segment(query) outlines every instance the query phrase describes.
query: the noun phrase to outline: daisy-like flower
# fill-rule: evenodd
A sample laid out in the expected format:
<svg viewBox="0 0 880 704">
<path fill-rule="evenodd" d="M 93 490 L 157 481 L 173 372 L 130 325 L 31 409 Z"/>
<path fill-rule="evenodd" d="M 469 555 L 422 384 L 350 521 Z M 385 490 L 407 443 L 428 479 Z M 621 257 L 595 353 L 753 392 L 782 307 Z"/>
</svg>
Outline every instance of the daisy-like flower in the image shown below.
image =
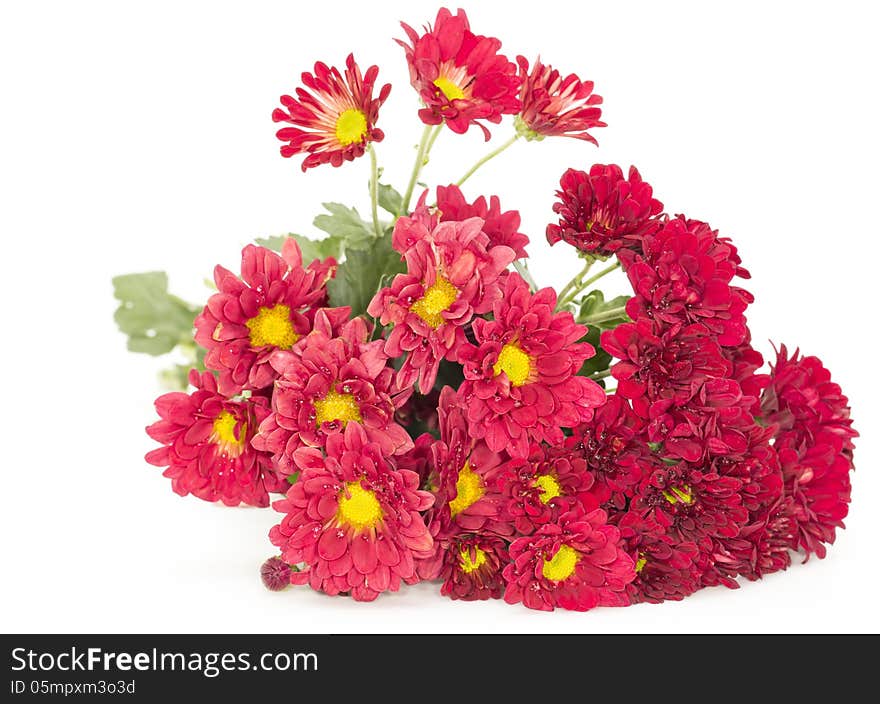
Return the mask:
<svg viewBox="0 0 880 704">
<path fill-rule="evenodd" d="M 627 312 L 632 319 L 644 317 L 671 327 L 694 323 L 702 324 L 717 336 L 719 345 L 736 347 L 745 341 L 748 333 L 744 312 L 753 299 L 750 293 L 731 284 L 733 277 L 749 278 L 749 272 L 742 267 L 736 248 L 705 223 L 678 216 L 665 222 L 657 232 L 644 239 L 642 254 L 631 251 L 620 251 L 620 258 L 636 294 L 627 302 Z"/>
<path fill-rule="evenodd" d="M 559 200 L 553 207 L 553 211 L 560 216 L 559 223 L 547 225 L 546 235 L 550 245 L 563 241 L 588 254 L 600 257 L 608 256 L 624 248 L 638 248 L 643 237 L 656 229 L 659 225 L 657 217 L 663 209 L 662 203 L 654 198 L 651 186 L 642 180 L 638 170 L 631 166 L 626 178 L 618 165 L 593 165 L 588 173 L 573 169 L 566 170 L 560 181 L 560 188 L 556 194 Z"/>
<path fill-rule="evenodd" d="M 404 254 L 408 272 L 396 276 L 389 287 L 380 289 L 370 303 L 367 311 L 384 325 L 394 324 L 385 344 L 385 354 L 393 358 L 407 355 L 398 375 L 400 388 L 410 387 L 417 381 L 423 395 L 432 390 L 441 359 L 457 360 L 459 352 L 466 343 L 465 328 L 475 316 L 488 312 L 501 294 L 499 279 L 516 254 L 510 247 L 491 244 L 483 228 L 483 219 L 475 217 L 463 221 L 439 222 L 423 207 L 411 217 L 401 217 L 395 226 L 393 241 L 396 250 Z"/>
<path fill-rule="evenodd" d="M 575 426 L 590 419 L 595 408 L 605 402 L 605 392 L 595 381 L 576 375 L 584 361 L 596 352 L 590 344 L 577 342 L 586 334 L 586 327 L 575 323 L 570 312 L 554 313 L 556 293 L 549 287 L 532 294 L 526 282 L 515 272 L 505 278 L 504 296 L 493 307 L 493 321 L 479 318 L 472 321 L 476 345 L 468 344 L 459 355 L 464 364 L 465 379 L 459 393 L 467 410 L 471 436 L 485 441 L 492 451 L 507 450 L 512 456 L 523 457 L 528 455 L 530 444 L 545 441 L 552 445 L 561 445 L 564 438 L 561 428 Z"/>
<path fill-rule="evenodd" d="M 370 66 L 363 76 L 351 53 L 347 58 L 344 77 L 336 67 L 329 67 L 320 61 L 314 65 L 314 74 L 306 72 L 302 74 L 302 81 L 306 88 L 296 88 L 297 98 L 287 95 L 280 97 L 283 108 L 276 108 L 272 115 L 272 121 L 289 123 L 293 127 L 283 127 L 277 131 L 277 138 L 287 143 L 280 148 L 283 158 L 305 153 L 302 170 L 328 163 L 338 167 L 344 162 L 363 155 L 368 144 L 381 141 L 385 134 L 375 126 L 380 108 L 390 93 L 391 84 L 385 84 L 374 99 L 373 93 L 378 73 L 378 66 Z"/>
<path fill-rule="evenodd" d="M 205 366 L 219 372 L 219 386 L 221 393 L 232 396 L 245 389 L 253 391 L 271 386 L 277 375 L 268 360 L 275 351 L 289 349 L 311 328 L 308 315 L 324 296 L 325 273 L 320 266 L 303 268 L 300 249 L 292 238 L 286 242 L 283 257 L 264 247 L 249 245 L 242 250 L 241 278 L 221 266 L 215 267 L 214 278 L 218 291 L 210 297 L 204 310 L 195 319 L 195 341 L 206 349 Z"/>
<path fill-rule="evenodd" d="M 587 512 L 598 507 L 598 502 L 590 492 L 593 486 L 594 480 L 583 457 L 561 449 L 553 449 L 540 445 L 535 445 L 527 458 L 514 458 L 505 464 L 498 481 L 506 502 L 506 511 L 514 521 L 514 527 L 520 535 L 532 534 L 537 527 L 553 521 L 576 504 L 580 504 Z"/>
<path fill-rule="evenodd" d="M 583 460 L 595 480 L 590 492 L 608 513 L 623 510 L 644 477 L 653 469 L 654 459 L 647 446 L 643 433 L 645 422 L 634 413 L 626 399 L 617 394 L 609 396 L 606 403 L 596 409 L 592 420 L 572 429 L 572 435 L 565 440 L 565 451 Z"/>
<path fill-rule="evenodd" d="M 409 41 L 396 40 L 404 49 L 409 67 L 411 83 L 426 106 L 418 112 L 420 119 L 427 125 L 438 125 L 444 122 L 456 133 L 465 133 L 470 125 L 479 125 L 488 141 L 490 132 L 479 120 L 498 124 L 503 114 L 517 114 L 521 106 L 518 94 L 520 83 L 516 65 L 499 53 L 501 43 L 498 39 L 476 35 L 470 29 L 468 18 L 462 9 L 454 16 L 445 8 L 440 8 L 434 25 L 425 27 L 425 33 L 421 35 L 409 25 L 401 23 Z"/>
<path fill-rule="evenodd" d="M 630 602 L 625 589 L 635 577 L 635 563 L 619 545 L 620 535 L 618 529 L 606 523 L 606 515 L 600 508 L 584 515 L 583 510 L 578 507 L 560 516 L 557 523 L 544 525 L 533 535 L 516 539 L 509 547 L 510 561 L 502 574 L 507 583 L 504 599 L 510 604 L 522 603 L 528 608 L 550 611 L 557 607 L 584 612 L 597 606 L 622 606 Z"/>
<path fill-rule="evenodd" d="M 505 588 L 502 572 L 508 561 L 507 542 L 490 535 L 461 534 L 447 541 L 443 549 L 442 562 L 439 577 L 443 582 L 440 593 L 451 598 L 469 601 L 501 598 Z"/>
<path fill-rule="evenodd" d="M 269 504 L 268 492 L 284 492 L 287 483 L 272 467 L 269 455 L 252 447 L 251 442 L 258 424 L 268 413 L 268 400 L 259 396 L 240 401 L 233 401 L 218 393 L 215 377 L 209 372 L 200 373 L 192 369 L 188 380 L 195 389 L 192 393 L 172 392 L 159 397 L 154 404 L 161 419 L 147 428 L 147 434 L 163 446 L 146 454 L 146 462 L 156 466 L 168 468 L 162 474 L 171 479 L 173 491 L 183 496 L 190 494 L 209 502 L 220 501 L 231 507 L 242 503 L 263 507 Z"/>
<path fill-rule="evenodd" d="M 529 140 L 540 140 L 548 136 L 567 136 L 597 144 L 596 139 L 587 131 L 592 128 L 608 126 L 601 119 L 602 97 L 593 93 L 593 81 L 581 81 L 574 73 L 564 77 L 551 66 L 542 64 L 539 57 L 530 71 L 528 59 L 518 55 L 517 60 L 522 84 L 520 91 L 522 110 L 515 120 L 518 131 Z"/>
<path fill-rule="evenodd" d="M 419 477 L 413 472 L 396 468 L 376 443 L 371 443 L 360 423 L 348 423 L 344 432 L 331 435 L 327 440 L 326 455 L 319 448 L 301 448 L 293 455 L 301 474 L 284 499 L 272 504 L 285 517 L 269 532 L 272 543 L 280 548 L 282 560 L 291 565 L 304 564 L 303 570 L 292 574 L 291 583 L 309 584 L 315 589 L 334 595 L 347 592 L 358 601 L 371 601 L 384 591 L 397 591 L 402 581 L 416 581 L 415 561 L 431 550 L 433 542 L 420 514 L 434 502 L 430 493 L 418 490 Z"/>
<path fill-rule="evenodd" d="M 482 231 L 489 237 L 490 246 L 502 245 L 513 249 L 517 260 L 528 256 L 525 249 L 529 242 L 528 236 L 520 232 L 521 218 L 518 211 L 502 211 L 499 198 L 492 195 L 487 203 L 486 198 L 481 196 L 472 203 L 468 203 L 459 187 L 451 183 L 451 186 L 437 186 L 437 210 L 441 221 L 463 221 L 475 216 L 483 219 Z"/>
<path fill-rule="evenodd" d="M 631 603 L 658 603 L 668 600 L 680 600 L 701 588 L 701 571 L 695 563 L 698 553 L 696 545 L 690 541 L 678 542 L 665 533 L 663 527 L 633 512 L 622 515 L 617 525 L 620 531 L 623 544 L 634 561 L 636 578 L 626 586 Z"/>
<path fill-rule="evenodd" d="M 302 446 L 324 447 L 331 435 L 342 433 L 350 423 L 362 426 L 369 441 L 377 444 L 385 455 L 405 452 L 413 446 L 407 431 L 393 419 L 397 403 L 391 395 L 394 373 L 382 348 L 382 340 L 369 342 L 370 332 L 363 318 L 357 317 L 346 323 L 336 337 L 331 323 L 322 310 L 315 319 L 316 328 L 288 352 L 278 351 L 270 360 L 278 375 L 272 396 L 272 413 L 261 423 L 255 446 L 273 454 L 279 471 L 287 475 L 295 471 L 294 454 Z"/>
</svg>

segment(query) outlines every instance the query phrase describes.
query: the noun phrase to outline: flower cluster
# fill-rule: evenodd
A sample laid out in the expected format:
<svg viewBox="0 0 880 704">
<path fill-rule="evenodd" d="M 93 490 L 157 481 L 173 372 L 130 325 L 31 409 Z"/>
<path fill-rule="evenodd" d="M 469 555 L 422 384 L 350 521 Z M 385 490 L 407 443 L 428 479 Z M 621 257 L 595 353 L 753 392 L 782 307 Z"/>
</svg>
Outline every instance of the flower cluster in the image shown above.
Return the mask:
<svg viewBox="0 0 880 704">
<path fill-rule="evenodd" d="M 192 334 L 198 348 L 185 390 L 160 395 L 148 435 L 160 444 L 145 459 L 164 470 L 176 493 L 231 505 L 273 506 L 280 517 L 268 536 L 278 552 L 260 568 L 261 581 L 273 592 L 294 584 L 366 602 L 419 581 L 438 581 L 441 594 L 460 600 L 500 599 L 537 610 L 579 609 L 681 599 L 706 586 L 736 586 L 790 566 L 795 551 L 823 558 L 848 512 L 855 437 L 847 399 L 820 360 L 781 347 L 768 373 L 752 341 L 745 314 L 754 297 L 739 285 L 749 276 L 732 242 L 705 222 L 667 213 L 637 169 L 602 164 L 563 173 L 545 238 L 583 260 L 584 270 L 562 288 L 538 287 L 527 268 L 529 240 L 517 211 L 503 209 L 498 196 L 468 196 L 460 186 L 474 171 L 516 141 L 565 136 L 596 144 L 590 130 L 605 126 L 593 83 L 540 62 L 503 56 L 499 39 L 475 34 L 465 13 L 442 9 L 422 33 L 404 23 L 401 44 L 426 128 L 404 194 L 381 182 L 374 145 L 386 136 L 376 123 L 391 86 L 377 89 L 378 67 L 362 71 L 349 54 L 343 71 L 319 62 L 273 114 L 284 157 L 304 154 L 303 168 L 337 166 L 370 153 L 370 218 L 334 202 L 314 223 L 329 235 L 318 242 L 294 235 L 245 246 L 239 275 L 217 265 L 214 292 L 197 315 L 171 296 L 162 312 L 183 316 L 183 339 Z M 506 114 L 514 117 L 511 140 L 484 157 L 457 182 L 413 193 L 443 126 L 460 135 L 476 124 L 487 138 Z M 594 283 L 620 269 L 633 294 L 608 301 Z M 610 265 L 591 276 L 592 265 L 610 258 Z"/>
</svg>

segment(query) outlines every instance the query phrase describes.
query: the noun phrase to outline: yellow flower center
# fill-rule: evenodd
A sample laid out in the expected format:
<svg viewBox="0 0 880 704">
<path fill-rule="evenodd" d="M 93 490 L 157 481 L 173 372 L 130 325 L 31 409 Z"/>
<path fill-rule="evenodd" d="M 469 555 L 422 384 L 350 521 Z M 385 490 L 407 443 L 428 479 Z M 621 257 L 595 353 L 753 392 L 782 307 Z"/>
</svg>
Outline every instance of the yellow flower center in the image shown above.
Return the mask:
<svg viewBox="0 0 880 704">
<path fill-rule="evenodd" d="M 335 127 L 335 132 L 337 139 L 341 145 L 345 146 L 363 141 L 367 131 L 367 121 L 364 112 L 358 109 L 350 108 L 341 113 L 337 119 Z"/>
<path fill-rule="evenodd" d="M 471 561 L 471 551 L 467 546 L 462 546 L 460 554 L 460 568 L 464 573 L 469 574 L 473 572 L 486 563 L 486 555 L 484 551 L 478 547 L 474 547 L 474 559 Z"/>
<path fill-rule="evenodd" d="M 272 346 L 288 350 L 300 337 L 294 330 L 290 318 L 290 310 L 288 306 L 283 304 L 279 304 L 272 307 L 261 307 L 256 315 L 245 323 L 249 331 L 250 342 L 252 347 Z"/>
<path fill-rule="evenodd" d="M 421 318 L 431 327 L 435 329 L 446 322 L 441 313 L 449 309 L 457 298 L 459 291 L 444 277 L 438 276 L 435 282 L 425 290 L 424 295 L 412 304 L 411 310 Z"/>
<path fill-rule="evenodd" d="M 553 499 L 563 494 L 561 487 L 558 481 L 554 476 L 549 474 L 539 476 L 535 481 L 535 485 L 541 489 L 539 498 L 542 503 L 546 504 Z"/>
<path fill-rule="evenodd" d="M 341 421 L 344 428 L 349 421 L 361 422 L 362 418 L 359 407 L 352 394 L 339 394 L 332 388 L 323 398 L 315 401 L 314 406 L 316 414 L 316 424 L 319 428 L 325 422 Z"/>
<path fill-rule="evenodd" d="M 450 502 L 449 506 L 451 514 L 453 517 L 465 510 L 479 500 L 485 493 L 485 487 L 480 476 L 473 471 L 467 461 L 461 470 L 460 470 L 456 484 L 456 498 Z"/>
<path fill-rule="evenodd" d="M 337 518 L 343 525 L 351 527 L 359 531 L 367 530 L 376 527 L 382 520 L 384 515 L 379 502 L 373 490 L 364 489 L 358 481 L 348 482 L 338 496 L 338 507 Z"/>
<path fill-rule="evenodd" d="M 664 490 L 663 493 L 664 497 L 672 504 L 681 503 L 685 505 L 691 505 L 695 500 L 690 488 L 686 486 L 680 487 L 673 487 L 668 491 Z"/>
<path fill-rule="evenodd" d="M 507 376 L 512 386 L 521 386 L 527 382 L 532 370 L 532 361 L 528 354 L 520 347 L 515 343 L 508 343 L 503 346 L 498 356 L 498 359 L 493 368 L 496 377 L 503 371 Z"/>
<path fill-rule="evenodd" d="M 647 560 L 642 553 L 640 553 L 636 562 L 635 571 L 637 574 L 640 573 L 647 563 Z"/>
<path fill-rule="evenodd" d="M 543 563 L 542 573 L 545 578 L 553 581 L 560 582 L 571 576 L 574 572 L 579 559 L 579 553 L 568 545 L 562 544 L 556 554 L 549 560 L 545 559 Z"/>
<path fill-rule="evenodd" d="M 464 92 L 456 83 L 445 77 L 441 76 L 433 81 L 434 84 L 445 96 L 450 101 L 464 98 Z"/>
<path fill-rule="evenodd" d="M 221 451 L 231 456 L 237 456 L 241 454 L 245 444 L 246 424 L 238 422 L 236 418 L 229 412 L 224 410 L 217 416 L 213 422 L 213 432 L 210 439 L 221 448 Z M 235 434 L 238 427 L 238 435 Z"/>
</svg>

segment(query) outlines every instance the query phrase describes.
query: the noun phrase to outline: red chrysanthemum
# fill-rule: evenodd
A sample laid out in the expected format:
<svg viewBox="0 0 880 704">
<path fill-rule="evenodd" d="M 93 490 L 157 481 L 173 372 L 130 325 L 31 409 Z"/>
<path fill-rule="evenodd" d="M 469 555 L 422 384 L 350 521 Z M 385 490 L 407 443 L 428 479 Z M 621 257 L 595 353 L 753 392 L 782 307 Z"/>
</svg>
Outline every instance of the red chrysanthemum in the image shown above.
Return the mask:
<svg viewBox="0 0 880 704">
<path fill-rule="evenodd" d="M 719 345 L 736 346 L 744 343 L 748 337 L 744 311 L 754 298 L 746 290 L 730 285 L 733 277 L 749 278 L 749 273 L 742 267 L 735 247 L 705 223 L 678 216 L 664 223 L 662 228 L 644 241 L 643 254 L 630 251 L 620 252 L 621 260 L 636 294 L 627 304 L 627 313 L 634 319 L 645 317 L 670 327 L 699 322 L 717 336 Z"/>
<path fill-rule="evenodd" d="M 522 603 L 528 608 L 551 611 L 557 606 L 570 610 L 585 611 L 598 606 L 621 606 L 630 602 L 625 589 L 635 577 L 635 563 L 619 545 L 620 535 L 618 529 L 606 523 L 606 515 L 600 508 L 586 514 L 579 507 L 562 515 L 557 523 L 544 525 L 534 535 L 518 538 L 509 546 L 510 561 L 502 574 L 507 583 L 504 599 L 511 604 Z"/>
<path fill-rule="evenodd" d="M 626 586 L 631 603 L 658 603 L 668 600 L 678 601 L 701 588 L 701 571 L 696 562 L 698 551 L 694 542 L 675 540 L 665 532 L 662 526 L 633 512 L 622 515 L 617 525 L 624 546 L 635 563 L 636 578 Z"/>
<path fill-rule="evenodd" d="M 535 445 L 527 458 L 515 458 L 505 463 L 499 476 L 498 483 L 506 502 L 505 512 L 512 518 L 516 531 L 522 535 L 529 535 L 542 525 L 552 522 L 578 503 L 586 512 L 598 508 L 598 502 L 590 491 L 593 486 L 594 478 L 587 468 L 587 462 L 584 457 L 561 449 L 553 449 L 540 445 Z"/>
<path fill-rule="evenodd" d="M 584 361 L 596 353 L 590 344 L 577 342 L 586 334 L 586 327 L 575 323 L 570 312 L 555 313 L 556 293 L 550 287 L 533 294 L 519 274 L 511 273 L 506 277 L 504 295 L 493 307 L 493 320 L 478 318 L 473 321 L 473 333 L 477 345 L 467 345 L 460 353 L 466 377 L 459 391 L 467 410 L 471 437 L 484 440 L 496 452 L 506 450 L 513 456 L 526 457 L 531 442 L 561 445 L 564 438 L 561 428 L 574 426 L 590 419 L 594 408 L 605 402 L 605 392 L 595 381 L 576 375 Z"/>
<path fill-rule="evenodd" d="M 408 272 L 396 276 L 389 287 L 380 289 L 370 303 L 367 311 L 384 325 L 394 324 L 385 344 L 385 351 L 392 359 L 407 355 L 399 372 L 398 381 L 402 389 L 411 386 L 417 381 L 422 393 L 428 393 L 434 385 L 440 361 L 444 358 L 455 361 L 466 343 L 465 328 L 476 315 L 487 313 L 502 294 L 498 279 L 515 257 L 514 251 L 506 246 L 492 246 L 482 228 L 483 220 L 475 217 L 459 222 L 438 222 L 423 206 L 411 217 L 400 217 L 393 232 L 394 247 L 404 255 Z"/>
<path fill-rule="evenodd" d="M 778 351 L 776 361 L 772 368 L 769 383 L 762 398 L 762 410 L 766 423 L 777 425 L 779 433 L 793 433 L 795 445 L 812 444 L 816 435 L 824 430 L 840 438 L 842 449 L 850 453 L 853 449 L 852 439 L 859 435 L 852 427 L 849 404 L 839 385 L 831 381 L 830 373 L 818 358 L 813 356 L 800 357 L 798 349 L 790 358 L 786 347 L 782 345 Z"/>
<path fill-rule="evenodd" d="M 733 366 L 730 377 L 739 384 L 744 394 L 754 400 L 749 410 L 753 416 L 761 416 L 761 398 L 764 390 L 770 382 L 770 376 L 765 373 L 756 373 L 764 364 L 764 356 L 750 345 L 751 335 L 747 329 L 745 340 L 735 347 L 722 347 L 722 354 L 730 361 Z"/>
<path fill-rule="evenodd" d="M 574 428 L 570 437 L 565 439 L 565 450 L 585 461 L 588 470 L 595 479 L 591 492 L 608 513 L 623 510 L 646 474 L 652 471 L 655 460 L 649 450 L 643 433 L 644 421 L 636 416 L 626 399 L 614 393 L 604 404 L 596 409 L 593 419 Z"/>
<path fill-rule="evenodd" d="M 546 236 L 551 245 L 562 240 L 588 254 L 603 257 L 628 247 L 638 247 L 642 238 L 660 226 L 657 218 L 663 207 L 661 202 L 652 197 L 652 187 L 642 180 L 636 168 L 631 166 L 627 179 L 618 165 L 593 165 L 588 173 L 573 169 L 566 170 L 560 181 L 560 188 L 556 194 L 559 200 L 552 208 L 560 217 L 559 223 L 547 225 Z"/>
<path fill-rule="evenodd" d="M 280 128 L 277 133 L 278 139 L 288 143 L 280 148 L 282 156 L 289 157 L 301 153 L 307 154 L 302 164 L 303 171 L 327 162 L 337 167 L 362 155 L 370 142 L 380 142 L 385 134 L 375 126 L 380 108 L 390 93 L 391 85 L 386 83 L 380 90 L 377 99 L 372 96 L 378 72 L 378 66 L 370 66 L 363 76 L 351 53 L 347 58 L 344 78 L 338 69 L 319 62 L 314 65 L 314 74 L 304 72 L 301 80 L 308 90 L 301 88 L 296 89 L 297 98 L 285 95 L 280 99 L 284 109 L 276 108 L 272 115 L 273 122 L 285 122 L 296 126 Z"/>
<path fill-rule="evenodd" d="M 161 419 L 147 428 L 148 435 L 164 446 L 146 454 L 146 462 L 156 466 L 168 468 L 162 474 L 171 479 L 173 491 L 183 496 L 190 494 L 207 501 L 220 501 L 232 507 L 241 503 L 264 507 L 269 505 L 268 492 L 283 492 L 287 485 L 283 478 L 273 470 L 269 455 L 253 448 L 251 442 L 258 424 L 269 412 L 267 399 L 257 396 L 240 401 L 233 401 L 218 393 L 216 379 L 211 373 L 192 370 L 189 376 L 190 384 L 196 389 L 192 393 L 172 392 L 159 397 L 154 404 Z"/>
<path fill-rule="evenodd" d="M 471 124 L 481 127 L 488 141 L 489 130 L 478 121 L 483 120 L 498 124 L 503 114 L 517 114 L 521 107 L 518 95 L 520 83 L 516 65 L 498 53 L 502 44 L 498 39 L 476 35 L 471 32 L 467 17 L 463 9 L 453 16 L 447 8 L 441 8 L 438 12 L 433 28 L 429 25 L 422 36 L 408 25 L 401 23 L 410 43 L 398 39 L 405 52 L 409 67 L 411 83 L 426 106 L 419 111 L 419 117 L 425 124 L 436 125 L 445 122 L 455 133 L 465 133 Z"/>
<path fill-rule="evenodd" d="M 406 452 L 395 456 L 398 468 L 405 469 L 415 472 L 420 478 L 420 488 L 433 493 L 437 491 L 440 483 L 439 476 L 434 463 L 434 446 L 437 441 L 434 436 L 426 432 L 415 438 L 412 448 Z M 435 415 L 437 410 L 435 403 Z"/>
<path fill-rule="evenodd" d="M 485 197 L 481 196 L 472 203 L 468 203 L 459 187 L 453 184 L 448 186 L 438 186 L 436 207 L 441 221 L 463 221 L 475 216 L 483 219 L 482 231 L 489 237 L 490 247 L 500 245 L 513 249 L 517 259 L 527 258 L 525 247 L 530 243 L 528 236 L 520 232 L 521 218 L 517 210 L 502 212 L 498 196 L 490 196 L 488 204 Z"/>
<path fill-rule="evenodd" d="M 587 132 L 591 128 L 608 126 L 601 119 L 602 97 L 593 93 L 593 81 L 581 81 L 574 73 L 564 77 L 551 66 L 542 64 L 539 57 L 530 71 L 528 59 L 518 55 L 517 61 L 522 82 L 520 93 L 522 108 L 517 120 L 517 129 L 529 139 L 542 139 L 547 136 L 567 136 L 598 144 L 595 138 Z"/>
<path fill-rule="evenodd" d="M 502 572 L 508 561 L 507 544 L 501 539 L 488 535 L 460 534 L 446 541 L 443 549 L 442 562 L 438 578 L 442 580 L 441 594 L 450 598 L 468 601 L 494 599 L 501 598 L 505 588 Z"/>
<path fill-rule="evenodd" d="M 295 471 L 293 455 L 302 446 L 323 447 L 330 436 L 341 433 L 350 424 L 361 424 L 369 441 L 377 444 L 386 455 L 405 452 L 413 446 L 407 431 L 393 419 L 397 402 L 391 396 L 394 374 L 380 340 L 369 342 L 370 332 L 363 318 L 357 317 L 345 324 L 336 336 L 331 322 L 320 312 L 315 321 L 316 328 L 288 352 L 277 351 L 270 361 L 278 376 L 272 397 L 272 412 L 262 423 L 254 446 L 272 453 L 279 471 L 287 475 Z"/>
<path fill-rule="evenodd" d="M 618 381 L 618 394 L 635 402 L 636 413 L 646 417 L 645 404 L 661 399 L 673 399 L 676 404 L 683 404 L 693 396 L 707 379 L 728 377 L 732 369 L 731 363 L 725 359 L 715 338 L 705 327 L 697 324 L 656 334 L 654 325 L 647 319 L 640 319 L 633 323 L 625 323 L 601 334 L 602 349 L 620 360 L 611 367 L 612 376 Z"/>
<path fill-rule="evenodd" d="M 210 297 L 204 310 L 195 319 L 195 341 L 207 350 L 205 366 L 219 372 L 219 388 L 223 394 L 234 395 L 245 389 L 254 391 L 270 386 L 278 375 L 269 364 L 269 358 L 277 349 L 290 349 L 311 327 L 309 316 L 322 299 L 327 273 L 320 265 L 303 268 L 300 250 L 292 238 L 285 245 L 283 256 L 263 247 L 248 245 L 242 251 L 241 278 L 219 265 L 215 267 L 214 278 L 218 291 Z"/>
<path fill-rule="evenodd" d="M 326 455 L 316 448 L 301 448 L 294 453 L 294 460 L 302 474 L 283 499 L 272 504 L 285 517 L 270 532 L 271 542 L 282 549 L 282 560 L 292 565 L 304 564 L 302 571 L 292 574 L 293 584 L 308 584 L 331 595 L 348 593 L 358 601 L 371 601 L 384 591 L 397 591 L 402 581 L 410 583 L 416 580 L 415 561 L 431 550 L 433 542 L 420 514 L 434 502 L 430 493 L 418 490 L 419 477 L 411 471 L 398 469 L 384 456 L 378 444 L 369 442 L 362 425 L 350 422 L 343 433 L 327 437 Z"/>
</svg>

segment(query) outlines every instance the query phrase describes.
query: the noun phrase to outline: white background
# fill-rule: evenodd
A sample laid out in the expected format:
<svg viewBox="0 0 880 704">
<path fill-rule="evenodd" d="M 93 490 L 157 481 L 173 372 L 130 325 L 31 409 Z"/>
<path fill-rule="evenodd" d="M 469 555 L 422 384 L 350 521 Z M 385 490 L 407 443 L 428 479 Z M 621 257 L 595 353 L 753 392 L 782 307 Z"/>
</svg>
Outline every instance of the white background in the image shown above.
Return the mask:
<svg viewBox="0 0 880 704">
<path fill-rule="evenodd" d="M 167 268 L 175 291 L 196 301 L 208 295 L 201 282 L 219 261 L 234 269 L 240 248 L 254 236 L 294 231 L 308 234 L 321 200 L 366 204 L 367 159 L 301 174 L 298 160 L 280 159 L 270 115 L 279 95 L 295 89 L 299 74 L 318 59 L 340 65 L 351 49 L 363 66 L 376 62 L 395 87 L 379 118 L 387 139 L 377 147 L 389 180 L 403 187 L 421 128 L 401 49 L 393 42 L 400 18 L 416 26 L 433 19 L 437 6 L 428 2 L 288 2 L 54 2 L 4 3 L 0 12 L 0 220 L 3 239 L 2 436 L 0 624 L 5 631 L 245 631 L 302 632 L 437 631 L 877 631 L 878 498 L 876 295 L 877 279 L 877 28 L 863 3 L 472 2 L 469 15 L 475 31 L 500 37 L 509 56 L 524 52 L 596 82 L 610 127 L 596 132 L 601 148 L 566 139 L 516 145 L 469 182 L 468 194 L 497 193 L 508 207 L 521 209 L 539 283 L 561 286 L 577 268 L 571 249 L 548 247 L 542 236 L 561 171 L 598 162 L 636 163 L 670 211 L 707 220 L 734 238 L 753 277 L 748 286 L 758 298 L 748 314 L 757 346 L 768 354 L 770 338 L 821 356 L 851 398 L 859 439 L 851 516 L 828 556 L 735 591 L 707 589 L 681 603 L 547 615 L 497 603 L 457 603 L 440 597 L 434 585 L 421 585 L 366 605 L 296 589 L 272 595 L 259 584 L 258 565 L 274 551 L 265 535 L 276 519 L 272 510 L 222 508 L 175 496 L 159 470 L 143 463 L 159 362 L 127 353 L 113 323 L 112 274 Z M 488 148 L 474 129 L 464 137 L 443 133 L 423 177 L 432 183 L 452 181 Z M 512 129 L 507 121 L 493 131 L 498 145 Z"/>
</svg>

